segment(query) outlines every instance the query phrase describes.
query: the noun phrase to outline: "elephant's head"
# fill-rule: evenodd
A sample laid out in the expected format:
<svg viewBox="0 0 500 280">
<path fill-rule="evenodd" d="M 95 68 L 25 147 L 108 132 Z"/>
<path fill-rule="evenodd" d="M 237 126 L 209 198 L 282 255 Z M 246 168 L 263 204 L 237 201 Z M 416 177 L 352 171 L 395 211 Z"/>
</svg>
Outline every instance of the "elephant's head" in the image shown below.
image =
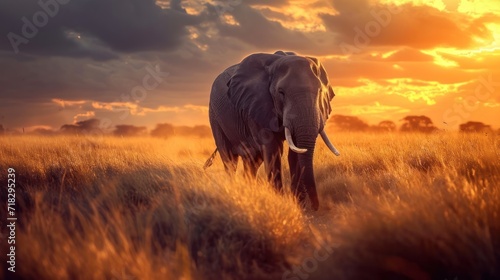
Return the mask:
<svg viewBox="0 0 500 280">
<path fill-rule="evenodd" d="M 324 141 L 333 152 L 338 155 L 337 151 L 330 142 L 324 131 L 325 124 L 331 111 L 330 102 L 335 95 L 329 82 L 326 71 L 316 58 L 277 53 L 275 54 L 254 54 L 243 60 L 229 83 L 229 96 L 238 109 L 261 129 L 268 129 L 275 132 L 283 132 L 288 143 L 292 153 L 297 153 L 297 167 L 290 166 L 290 169 L 297 168 L 295 176 L 299 176 L 297 191 L 308 194 L 314 209 L 319 205 L 317 196 L 313 170 L 313 156 L 317 135 L 321 134 Z"/>
</svg>

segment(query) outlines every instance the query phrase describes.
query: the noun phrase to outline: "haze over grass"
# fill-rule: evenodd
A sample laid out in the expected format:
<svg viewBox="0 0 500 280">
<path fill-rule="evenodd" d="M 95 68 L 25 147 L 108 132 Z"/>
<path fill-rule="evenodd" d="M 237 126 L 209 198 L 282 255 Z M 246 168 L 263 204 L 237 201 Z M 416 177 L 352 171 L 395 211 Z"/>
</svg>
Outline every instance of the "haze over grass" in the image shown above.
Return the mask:
<svg viewBox="0 0 500 280">
<path fill-rule="evenodd" d="M 52 279 L 220 279 L 306 279 L 421 279 L 500 279 L 500 138 L 496 135 L 437 133 L 428 135 L 414 134 L 344 134 L 331 136 L 342 155 L 335 158 L 319 140 L 315 156 L 315 170 L 321 207 L 319 212 L 302 211 L 290 194 L 279 195 L 267 184 L 260 169 L 258 181 L 248 181 L 239 176 L 227 178 L 219 157 L 205 173 L 201 168 L 215 147 L 212 140 L 176 138 L 166 140 L 150 138 L 80 137 L 62 136 L 52 137 L 18 136 L 0 137 L 0 181 L 6 182 L 7 167 L 16 169 L 16 190 L 18 225 L 16 233 L 17 275 L 23 278 Z M 0 242 L 3 253 L 7 250 L 6 228 L 2 227 Z M 0 188 L 0 198 L 6 202 L 6 188 Z M 2 209 L 0 220 L 6 221 L 6 213 Z M 325 258 L 318 258 L 316 253 L 321 250 Z M 284 174 L 288 174 L 285 154 Z M 289 185 L 289 178 L 285 177 L 285 186 Z M 0 260 L 5 264 L 5 253 Z"/>
</svg>

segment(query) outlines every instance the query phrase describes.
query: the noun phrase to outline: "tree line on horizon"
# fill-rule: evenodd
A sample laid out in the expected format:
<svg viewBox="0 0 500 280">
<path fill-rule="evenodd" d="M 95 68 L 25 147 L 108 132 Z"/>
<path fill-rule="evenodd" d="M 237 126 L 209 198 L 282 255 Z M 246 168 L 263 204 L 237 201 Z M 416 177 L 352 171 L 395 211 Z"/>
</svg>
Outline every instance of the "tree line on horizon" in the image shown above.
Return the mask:
<svg viewBox="0 0 500 280">
<path fill-rule="evenodd" d="M 356 116 L 340 115 L 334 115 L 329 119 L 328 123 L 334 130 L 352 132 L 408 132 L 431 133 L 441 130 L 435 126 L 431 118 L 423 115 L 412 115 L 406 116 L 399 121 L 403 123 L 398 127 L 395 122 L 388 120 L 384 120 L 376 125 L 370 125 L 366 122 Z M 481 133 L 494 132 L 492 127 L 481 122 L 473 121 L 469 121 L 459 125 L 459 131 L 466 133 Z"/>
<path fill-rule="evenodd" d="M 101 121 L 98 119 L 89 119 L 87 120 L 79 121 L 73 124 L 65 124 L 61 126 L 59 130 L 54 130 L 42 128 L 38 128 L 28 133 L 30 134 L 43 135 L 47 136 L 58 135 L 109 135 L 121 137 L 126 137 L 149 136 L 161 138 L 168 138 L 173 136 L 194 137 L 204 138 L 205 137 L 211 137 L 212 133 L 210 127 L 205 125 L 185 126 L 179 126 L 168 123 L 158 123 L 155 128 L 150 131 L 144 126 L 127 125 L 127 124 L 116 125 L 112 131 L 105 132 L 101 127 Z M 19 131 L 15 130 L 5 130 L 1 124 L 0 127 L 0 134 L 23 134 Z"/>
<path fill-rule="evenodd" d="M 184 126 L 178 126 L 168 123 L 159 123 L 150 131 L 144 126 L 127 125 L 127 124 L 116 125 L 112 131 L 105 133 L 100 127 L 101 121 L 94 118 L 77 122 L 73 124 L 63 124 L 59 130 L 53 130 L 41 128 L 36 129 L 28 134 L 47 135 L 67 134 L 72 135 L 95 134 L 107 134 L 122 137 L 151 136 L 161 138 L 167 138 L 175 136 L 196 137 L 201 138 L 212 137 L 212 133 L 210 127 L 206 125 Z M 403 123 L 398 127 L 395 122 L 388 120 L 384 120 L 375 125 L 370 125 L 358 117 L 345 115 L 333 115 L 327 123 L 328 127 L 337 131 L 350 132 L 374 132 L 378 133 L 395 132 L 409 132 L 430 133 L 440 131 L 433 123 L 429 117 L 422 115 L 409 115 L 399 121 Z M 459 131 L 466 133 L 483 133 L 494 132 L 492 127 L 481 122 L 473 121 L 469 121 L 459 125 Z M 0 123 L 0 135 L 5 134 L 21 134 L 21 131 L 5 129 Z M 500 128 L 497 132 L 500 133 Z"/>
</svg>

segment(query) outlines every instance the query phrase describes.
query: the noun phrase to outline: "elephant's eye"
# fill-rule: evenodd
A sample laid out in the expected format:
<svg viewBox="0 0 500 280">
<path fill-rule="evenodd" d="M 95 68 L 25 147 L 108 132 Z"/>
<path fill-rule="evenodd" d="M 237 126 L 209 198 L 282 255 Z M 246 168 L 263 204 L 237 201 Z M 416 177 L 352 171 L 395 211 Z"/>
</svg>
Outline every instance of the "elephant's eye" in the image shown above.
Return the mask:
<svg viewBox="0 0 500 280">
<path fill-rule="evenodd" d="M 279 94 L 283 96 L 284 96 L 284 90 L 281 88 L 279 88 L 278 91 Z"/>
</svg>

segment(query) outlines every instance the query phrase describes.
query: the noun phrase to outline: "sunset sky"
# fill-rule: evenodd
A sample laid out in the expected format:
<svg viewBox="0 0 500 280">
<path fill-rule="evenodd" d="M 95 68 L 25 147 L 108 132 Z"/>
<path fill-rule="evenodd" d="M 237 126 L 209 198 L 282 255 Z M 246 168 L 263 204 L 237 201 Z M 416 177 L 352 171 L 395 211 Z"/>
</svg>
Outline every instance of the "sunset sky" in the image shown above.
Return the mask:
<svg viewBox="0 0 500 280">
<path fill-rule="evenodd" d="M 138 0 L 9 0 L 0 2 L 0 124 L 7 128 L 42 128 L 58 129 L 61 125 L 92 118 L 106 120 L 107 125 L 131 124 L 152 127 L 157 123 L 167 122 L 180 125 L 208 124 L 208 101 L 212 81 L 222 70 L 254 52 L 294 51 L 300 54 L 318 57 L 326 67 L 337 95 L 332 102 L 333 114 L 354 115 L 373 125 L 387 118 L 396 122 L 406 115 L 428 115 L 438 128 L 453 130 L 466 121 L 480 121 L 500 129 L 500 0 L 394 0 L 378 1 L 326 0 L 311 1 L 275 0 L 184 1 Z"/>
</svg>

